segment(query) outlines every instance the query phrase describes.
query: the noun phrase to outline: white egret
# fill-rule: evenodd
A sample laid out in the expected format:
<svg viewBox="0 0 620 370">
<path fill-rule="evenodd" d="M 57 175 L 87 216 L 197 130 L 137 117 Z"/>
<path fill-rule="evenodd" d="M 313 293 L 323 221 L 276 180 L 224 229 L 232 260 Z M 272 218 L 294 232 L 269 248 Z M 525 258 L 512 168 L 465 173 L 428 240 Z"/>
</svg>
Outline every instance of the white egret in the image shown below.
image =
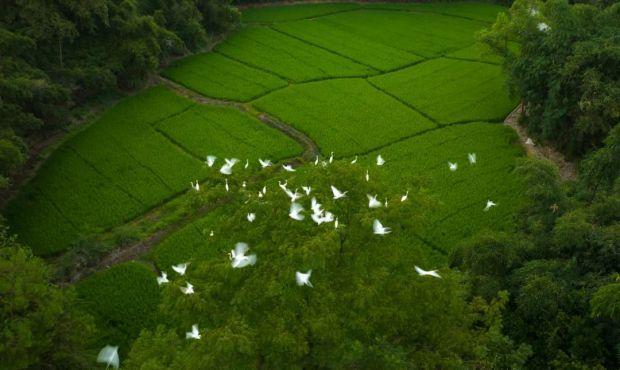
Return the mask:
<svg viewBox="0 0 620 370">
<path fill-rule="evenodd" d="M 157 277 L 157 281 L 158 285 L 163 285 L 161 284 L 169 283 L 169 281 L 167 277 L 167 273 L 164 271 L 162 271 L 160 276 Z"/>
<path fill-rule="evenodd" d="M 311 200 L 311 208 L 313 212 L 314 213 L 318 214 L 322 214 L 323 213 L 322 206 L 321 204 L 317 202 L 316 198 L 313 197 Z"/>
<path fill-rule="evenodd" d="M 311 268 L 308 272 L 304 273 L 297 271 L 295 274 L 296 281 L 298 286 L 304 286 L 313 287 L 312 282 L 311 284 L 310 279 L 312 272 Z"/>
<path fill-rule="evenodd" d="M 385 161 L 380 154 L 378 156 L 377 154 L 376 160 L 376 164 L 377 166 L 381 166 L 385 164 Z"/>
<path fill-rule="evenodd" d="M 330 165 L 333 161 L 334 159 L 334 153 L 333 150 L 330 154 L 329 161 Z"/>
<path fill-rule="evenodd" d="M 437 272 L 437 270 L 432 270 L 428 271 L 424 270 L 417 266 L 414 266 L 417 273 L 421 276 L 432 276 L 437 278 L 441 278 L 441 277 Z"/>
<path fill-rule="evenodd" d="M 486 207 L 485 205 L 484 211 L 488 211 L 491 208 L 495 206 L 497 206 L 498 205 L 494 202 L 490 200 L 487 200 Z"/>
<path fill-rule="evenodd" d="M 242 182 L 242 187 L 245 188 L 247 187 L 247 182 L 245 181 Z"/>
<path fill-rule="evenodd" d="M 365 179 L 368 183 L 369 180 L 369 172 L 370 171 L 366 170 Z"/>
<path fill-rule="evenodd" d="M 180 287 L 180 291 L 181 290 L 183 294 L 188 295 L 194 294 L 194 292 L 193 285 L 188 282 L 186 282 L 186 286 L 184 287 Z"/>
<path fill-rule="evenodd" d="M 405 202 L 408 198 L 409 190 L 407 190 L 405 194 L 402 196 L 401 196 L 400 200 L 401 202 Z"/>
<path fill-rule="evenodd" d="M 311 192 L 312 188 L 309 186 L 302 186 L 302 190 L 305 192 L 306 196 L 309 196 Z"/>
<path fill-rule="evenodd" d="M 245 163 L 244 167 L 246 170 L 249 166 L 249 159 L 246 159 L 246 163 Z"/>
<path fill-rule="evenodd" d="M 388 199 L 386 196 L 384 203 L 384 207 L 387 208 L 388 206 Z"/>
<path fill-rule="evenodd" d="M 526 145 L 535 146 L 535 145 L 532 139 L 528 137 L 526 141 L 525 142 Z"/>
<path fill-rule="evenodd" d="M 118 352 L 118 346 L 114 346 L 106 345 L 99 353 L 97 359 L 97 363 L 103 363 L 107 364 L 106 370 L 110 365 L 116 369 L 120 368 L 119 367 L 120 363 Z"/>
<path fill-rule="evenodd" d="M 312 220 L 319 225 L 323 223 L 328 223 L 334 221 L 334 216 L 331 212 L 321 211 L 320 213 L 314 212 L 311 216 Z"/>
<path fill-rule="evenodd" d="M 538 23 L 537 27 L 539 31 L 544 32 L 545 32 L 549 31 L 550 27 L 549 25 L 543 22 L 539 23 Z"/>
<path fill-rule="evenodd" d="M 289 216 L 290 217 L 295 220 L 300 221 L 304 219 L 305 217 L 301 212 L 303 211 L 303 207 L 298 203 L 292 202 L 290 209 Z"/>
<path fill-rule="evenodd" d="M 283 183 L 279 181 L 278 182 L 278 186 L 284 191 L 288 190 L 287 189 L 287 181 L 286 179 Z"/>
<path fill-rule="evenodd" d="M 383 206 L 383 204 L 379 201 L 377 199 L 377 195 L 371 196 L 373 195 L 367 194 L 367 197 L 369 201 L 368 203 L 368 207 L 371 208 L 379 208 Z"/>
<path fill-rule="evenodd" d="M 337 217 L 336 218 L 334 222 L 334 227 L 336 230 L 339 226 L 339 221 Z"/>
<path fill-rule="evenodd" d="M 193 339 L 198 340 L 196 339 L 201 339 L 201 335 L 199 332 L 198 326 L 197 324 L 193 324 L 190 332 L 186 332 L 186 339 Z"/>
<path fill-rule="evenodd" d="M 317 166 L 319 162 L 319 157 L 317 154 L 315 161 L 314 160 L 314 165 Z"/>
<path fill-rule="evenodd" d="M 239 160 L 235 158 L 230 159 L 226 158 L 225 159 L 225 163 L 220 169 L 220 173 L 224 174 L 225 175 L 231 175 L 232 173 L 232 168 Z"/>
<path fill-rule="evenodd" d="M 233 268 L 241 268 L 245 267 L 249 265 L 254 265 L 256 262 L 256 255 L 254 254 L 245 256 L 247 255 L 244 254 L 248 251 L 249 247 L 246 243 L 239 242 L 235 244 L 235 249 L 231 251 L 231 264 Z"/>
<path fill-rule="evenodd" d="M 215 231 L 211 230 L 210 235 L 210 237 L 213 237 L 214 236 L 214 232 Z"/>
<path fill-rule="evenodd" d="M 333 195 L 333 199 L 337 200 L 338 199 L 346 197 L 346 193 L 349 191 L 346 191 L 342 192 L 332 185 L 331 188 Z"/>
<path fill-rule="evenodd" d="M 351 164 L 353 164 L 357 163 L 358 158 L 357 154 L 355 157 L 351 162 Z"/>
<path fill-rule="evenodd" d="M 208 167 L 212 167 L 214 164 L 217 158 L 217 157 L 213 155 L 210 155 L 206 157 L 206 163 Z"/>
<path fill-rule="evenodd" d="M 273 163 L 268 159 L 262 160 L 264 159 L 258 159 L 259 162 L 262 168 L 266 168 L 267 167 L 272 166 Z"/>
<path fill-rule="evenodd" d="M 249 222 L 253 222 L 256 218 L 256 217 L 255 213 L 248 213 L 247 215 L 247 219 Z"/>
<path fill-rule="evenodd" d="M 453 172 L 457 170 L 458 166 L 458 164 L 456 163 L 448 162 L 449 167 L 450 171 L 452 171 Z"/>
<path fill-rule="evenodd" d="M 391 228 L 387 227 L 384 227 L 378 219 L 375 219 L 373 223 L 373 230 L 374 234 L 379 235 L 385 235 L 391 232 Z"/>
<path fill-rule="evenodd" d="M 282 166 L 285 171 L 289 172 L 293 172 L 297 171 L 291 166 L 293 165 L 287 164 Z"/>
<path fill-rule="evenodd" d="M 191 186 L 195 191 L 199 191 L 200 189 L 200 183 L 199 185 L 198 180 L 196 180 L 194 184 L 194 182 L 190 182 Z"/>
<path fill-rule="evenodd" d="M 174 265 L 173 264 L 172 269 L 176 272 L 181 275 L 184 275 L 189 264 L 190 263 L 180 263 L 182 264 Z"/>
<path fill-rule="evenodd" d="M 476 153 L 469 153 L 468 156 L 468 160 L 471 165 L 476 164 L 477 160 L 477 158 Z"/>
<path fill-rule="evenodd" d="M 291 202 L 294 202 L 302 197 L 302 196 L 298 191 L 296 188 L 294 192 L 288 189 L 283 190 L 286 194 L 291 200 Z"/>
<path fill-rule="evenodd" d="M 229 184 L 227 179 L 225 179 L 225 189 L 227 193 L 229 190 Z"/>
</svg>

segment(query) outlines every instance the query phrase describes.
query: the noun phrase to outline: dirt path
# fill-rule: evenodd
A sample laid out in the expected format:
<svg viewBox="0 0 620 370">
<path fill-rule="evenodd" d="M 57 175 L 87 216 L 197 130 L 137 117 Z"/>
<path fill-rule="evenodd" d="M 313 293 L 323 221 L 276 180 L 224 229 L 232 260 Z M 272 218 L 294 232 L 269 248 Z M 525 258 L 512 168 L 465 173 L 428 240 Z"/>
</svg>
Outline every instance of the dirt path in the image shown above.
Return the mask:
<svg viewBox="0 0 620 370">
<path fill-rule="evenodd" d="M 158 75 L 157 80 L 164 85 L 183 96 L 200 104 L 223 106 L 233 107 L 241 111 L 252 115 L 267 125 L 283 133 L 299 143 L 303 147 L 304 151 L 302 155 L 303 159 L 310 160 L 321 153 L 315 142 L 304 133 L 268 114 L 264 112 L 260 112 L 253 109 L 250 105 L 242 103 L 225 100 L 209 98 L 199 94 L 175 82 Z"/>
<path fill-rule="evenodd" d="M 504 124 L 510 126 L 516 131 L 520 138 L 521 144 L 525 148 L 528 155 L 546 159 L 556 164 L 559 170 L 560 177 L 564 180 L 575 180 L 577 177 L 577 171 L 575 163 L 567 161 L 561 153 L 550 147 L 536 144 L 532 145 L 526 144 L 528 137 L 525 129 L 518 124 L 521 115 L 523 110 L 522 105 L 518 105 L 504 120 Z"/>
</svg>

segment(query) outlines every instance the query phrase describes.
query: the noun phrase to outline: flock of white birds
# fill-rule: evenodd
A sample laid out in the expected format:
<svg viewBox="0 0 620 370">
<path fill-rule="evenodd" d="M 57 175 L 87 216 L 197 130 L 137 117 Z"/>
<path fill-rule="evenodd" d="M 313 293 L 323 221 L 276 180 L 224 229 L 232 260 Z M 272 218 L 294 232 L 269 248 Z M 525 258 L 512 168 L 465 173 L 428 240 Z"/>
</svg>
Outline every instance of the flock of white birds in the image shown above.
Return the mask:
<svg viewBox="0 0 620 370">
<path fill-rule="evenodd" d="M 312 192 L 312 186 L 302 186 L 303 193 L 288 188 L 288 181 L 279 181 L 278 186 L 291 201 L 288 216 L 295 221 L 303 221 L 306 217 L 304 213 L 304 207 L 297 201 L 305 196 L 309 197 Z M 248 243 L 238 242 L 228 255 L 232 268 L 242 268 L 256 264 L 257 259 L 256 254 L 248 254 L 249 248 Z M 334 214 L 324 209 L 315 197 L 310 198 L 311 219 L 318 225 L 333 222 L 336 229 L 342 226 Z M 106 346 L 100 352 L 97 361 L 118 368 L 119 364 L 118 346 Z M 314 287 L 310 280 L 312 273 L 311 269 L 306 272 L 296 271 L 295 276 L 296 284 L 301 287 Z M 379 219 L 375 219 L 371 228 L 374 235 L 384 236 L 391 233 L 391 228 L 383 225 Z M 222 174 L 228 176 L 232 174 L 234 166 L 240 161 L 235 158 L 230 159 L 225 158 L 224 163 L 218 171 Z M 377 195 L 367 194 L 369 208 L 374 209 L 388 206 L 387 197 L 383 202 L 377 199 Z M 186 332 L 186 339 L 198 340 L 202 338 L 198 324 L 193 324 L 190 332 Z M 414 266 L 416 272 L 421 276 L 427 276 L 441 278 L 437 270 L 424 270 L 418 266 Z M 348 191 L 342 191 L 332 184 L 330 188 L 334 200 L 346 198 Z M 190 262 L 184 262 L 170 267 L 180 276 L 184 276 Z M 334 154 L 332 151 L 329 158 L 323 161 L 317 156 L 313 163 L 316 166 L 327 166 L 334 162 Z M 186 295 L 195 294 L 194 287 L 190 282 L 186 281 L 184 286 L 180 287 L 181 292 Z M 156 278 L 160 286 L 169 282 L 167 271 L 161 271 L 161 275 Z M 209 167 L 214 167 L 218 157 L 209 154 L 206 158 L 205 164 Z M 258 159 L 261 168 L 266 168 L 274 165 L 270 159 Z M 468 153 L 467 157 L 470 165 L 475 165 L 477 161 L 476 153 Z M 498 205 L 489 199 L 482 211 L 487 211 Z M 383 166 L 387 161 L 379 154 L 375 161 L 376 166 Z M 448 162 L 449 171 L 454 172 L 458 170 L 458 162 Z M 200 191 L 200 184 L 197 180 L 190 183 L 191 188 L 195 191 Z M 248 222 L 253 223 L 256 219 L 256 213 L 248 213 L 246 217 Z M 296 172 L 291 164 L 283 164 L 282 168 L 287 172 Z M 267 192 L 267 185 L 258 192 L 258 198 L 263 198 Z M 402 203 L 408 200 L 409 190 L 399 198 Z M 365 180 L 370 181 L 369 170 L 365 171 Z M 230 192 L 230 187 L 226 178 L 224 188 Z M 357 155 L 350 163 L 355 165 L 358 159 Z M 245 161 L 244 169 L 249 167 L 249 160 Z M 247 182 L 243 180 L 242 187 L 247 187 Z M 211 229 L 210 236 L 214 236 L 214 231 Z"/>
</svg>

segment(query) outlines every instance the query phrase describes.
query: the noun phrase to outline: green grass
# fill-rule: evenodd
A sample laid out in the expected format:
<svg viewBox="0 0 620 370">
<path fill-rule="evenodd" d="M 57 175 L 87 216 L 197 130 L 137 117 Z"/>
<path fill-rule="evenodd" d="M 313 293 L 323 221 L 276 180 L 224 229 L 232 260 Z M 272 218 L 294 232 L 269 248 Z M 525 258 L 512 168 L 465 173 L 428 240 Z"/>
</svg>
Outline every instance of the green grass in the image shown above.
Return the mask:
<svg viewBox="0 0 620 370">
<path fill-rule="evenodd" d="M 266 111 L 309 135 L 317 144 L 325 155 L 334 150 L 339 156 L 364 152 L 407 136 L 435 127 L 433 123 L 405 105 L 375 89 L 363 79 L 339 79 L 291 86 L 268 95 L 258 100 L 254 104 L 257 108 Z"/>
<path fill-rule="evenodd" d="M 283 32 L 352 59 L 381 71 L 385 71 L 401 67 L 412 63 L 421 60 L 420 56 L 399 49 L 373 40 L 356 33 L 351 33 L 346 30 L 331 24 L 328 20 L 318 19 L 280 23 L 273 26 L 276 29 Z"/>
<path fill-rule="evenodd" d="M 271 29 L 262 27 L 248 27 L 234 34 L 223 43 L 217 46 L 216 51 L 250 66 L 265 70 L 283 78 L 297 82 L 321 79 L 332 77 L 365 76 L 374 73 L 375 70 L 317 47 L 308 44 Z"/>
<path fill-rule="evenodd" d="M 516 135 L 513 130 L 503 125 L 486 123 L 469 123 L 442 128 L 389 146 L 362 158 L 360 163 L 371 163 L 379 152 L 388 161 L 382 168 L 376 169 L 372 176 L 387 176 L 394 188 L 400 189 L 403 193 L 415 183 L 422 182 L 438 202 L 437 208 L 428 216 L 431 222 L 429 226 L 420 228 L 416 233 L 437 247 L 447 252 L 454 248 L 457 243 L 481 229 L 504 229 L 510 227 L 510 216 L 520 203 L 523 186 L 512 170 L 515 164 L 515 158 L 522 155 L 522 149 L 517 145 Z M 483 212 L 487 199 L 493 200 L 500 205 L 487 212 Z M 468 164 L 467 153 L 477 153 L 477 164 L 473 165 Z M 452 173 L 448 167 L 447 161 L 458 162 L 458 170 Z"/>
<path fill-rule="evenodd" d="M 493 22 L 499 12 L 507 11 L 507 8 L 502 6 L 485 2 L 461 1 L 456 1 L 452 2 L 441 2 L 419 3 L 377 3 L 365 4 L 363 8 L 374 9 L 380 9 L 403 10 L 421 12 L 431 12 L 459 17 L 470 18 L 476 20 L 487 22 Z"/>
<path fill-rule="evenodd" d="M 360 5 L 353 3 L 323 3 L 321 4 L 298 4 L 287 6 L 269 6 L 244 9 L 242 13 L 242 22 L 249 23 L 269 23 L 311 18 L 328 14 L 340 12 L 360 8 Z"/>
<path fill-rule="evenodd" d="M 97 345 L 102 347 L 107 344 L 118 345 L 123 353 L 127 353 L 131 342 L 136 338 L 142 329 L 152 329 L 157 319 L 157 309 L 160 299 L 160 288 L 157 283 L 155 273 L 146 265 L 136 262 L 127 262 L 96 273 L 77 284 L 76 288 L 81 306 L 93 316 L 98 330 Z"/>
<path fill-rule="evenodd" d="M 244 160 L 249 159 L 255 167 L 258 158 L 269 158 L 276 160 L 295 156 L 302 152 L 301 146 L 290 138 L 256 119 L 233 108 L 199 105 L 171 118 L 159 122 L 157 128 L 176 142 L 195 155 L 202 158 L 212 154 L 220 158 L 229 157 L 236 157 Z"/>
<path fill-rule="evenodd" d="M 238 62 L 219 54 L 210 52 L 194 55 L 180 60 L 174 63 L 162 72 L 164 76 L 180 84 L 205 96 L 216 98 L 240 101 L 248 101 L 271 90 L 288 85 L 285 81 L 273 75 Z"/>
<path fill-rule="evenodd" d="M 82 236 L 118 225 L 136 217 L 172 196 L 189 188 L 189 182 L 195 179 L 204 179 L 207 174 L 201 159 L 208 153 L 222 157 L 234 154 L 250 157 L 269 156 L 279 159 L 302 152 L 298 144 L 253 118 L 230 108 L 202 107 L 162 87 L 156 87 L 125 100 L 107 112 L 92 125 L 69 140 L 47 160 L 37 175 L 8 207 L 5 213 L 14 232 L 39 255 L 52 255 L 62 251 Z"/>
<path fill-rule="evenodd" d="M 440 58 L 418 64 L 412 67 L 384 75 L 371 78 L 370 81 L 381 89 L 390 93 L 429 115 L 443 124 L 458 122 L 478 120 L 483 121 L 487 120 L 496 121 L 503 120 L 506 116 L 517 104 L 516 100 L 509 98 L 505 83 L 506 77 L 500 66 L 483 63 Z"/>
<path fill-rule="evenodd" d="M 476 32 L 484 27 L 484 23 L 432 13 L 424 13 L 382 10 L 361 10 L 336 14 L 321 18 L 321 22 L 347 33 L 398 49 L 426 57 L 435 57 L 447 52 L 462 48 L 474 43 Z"/>
</svg>

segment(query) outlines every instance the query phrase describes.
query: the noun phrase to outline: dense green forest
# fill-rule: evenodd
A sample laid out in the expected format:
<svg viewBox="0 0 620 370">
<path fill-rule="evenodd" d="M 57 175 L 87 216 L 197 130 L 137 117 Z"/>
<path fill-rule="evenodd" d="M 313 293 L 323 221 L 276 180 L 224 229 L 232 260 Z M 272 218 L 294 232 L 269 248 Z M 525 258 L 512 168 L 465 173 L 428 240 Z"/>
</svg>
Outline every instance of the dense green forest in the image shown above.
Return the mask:
<svg viewBox="0 0 620 370">
<path fill-rule="evenodd" d="M 562 181 L 553 163 L 531 157 L 519 159 L 514 171 L 526 182 L 525 202 L 513 216 L 515 227 L 503 232 L 485 230 L 459 243 L 449 256 L 449 268 L 441 280 L 415 280 L 415 262 L 407 239 L 378 240 L 360 236 L 371 218 L 366 209 L 348 208 L 338 209 L 347 228 L 341 233 L 331 229 L 310 236 L 302 226 L 285 224 L 267 218 L 254 222 L 256 238 L 269 235 L 267 242 L 250 248 L 271 262 L 232 276 L 228 261 L 200 262 L 195 276 L 207 293 L 202 300 L 179 301 L 178 281 L 162 290 L 162 303 L 152 310 L 165 318 L 155 326 L 143 330 L 124 353 L 123 369 L 269 368 L 339 368 L 620 369 L 620 101 L 620 4 L 609 1 L 518 0 L 479 36 L 480 41 L 502 58 L 512 94 L 522 101 L 524 113 L 520 123 L 537 143 L 552 146 L 577 163 L 577 179 Z M 139 90 L 157 68 L 172 58 L 203 49 L 239 22 L 240 12 L 227 0 L 144 0 L 46 1 L 19 0 L 3 4 L 0 20 L 0 188 L 10 187 L 10 178 L 27 160 L 28 144 L 68 125 L 78 109 L 107 93 Z M 8 227 L 0 228 L 0 369 L 91 369 L 100 343 L 93 317 L 82 309 L 74 288 L 57 286 L 51 266 L 18 242 Z M 357 181 L 364 176 L 360 168 L 338 163 L 328 170 L 317 168 L 294 175 L 327 187 L 334 178 L 354 190 L 349 196 L 363 204 L 368 189 Z M 404 203 L 388 208 L 381 215 L 395 230 L 423 221 L 422 211 L 434 202 L 422 189 L 411 189 L 414 208 Z M 317 287 L 310 291 L 278 284 L 294 262 L 307 269 L 319 265 L 324 275 L 316 275 Z M 206 340 L 186 344 L 185 333 L 198 320 L 215 327 Z M 229 211 L 227 229 L 231 233 L 241 227 L 233 219 L 243 219 L 251 204 Z M 289 206 L 287 199 L 270 204 L 276 214 Z M 197 209 L 214 199 L 195 199 Z M 390 276 L 391 280 L 371 280 L 369 276 Z M 284 322 L 299 323 L 286 332 Z M 296 246 L 285 251 L 280 245 Z"/>
</svg>

